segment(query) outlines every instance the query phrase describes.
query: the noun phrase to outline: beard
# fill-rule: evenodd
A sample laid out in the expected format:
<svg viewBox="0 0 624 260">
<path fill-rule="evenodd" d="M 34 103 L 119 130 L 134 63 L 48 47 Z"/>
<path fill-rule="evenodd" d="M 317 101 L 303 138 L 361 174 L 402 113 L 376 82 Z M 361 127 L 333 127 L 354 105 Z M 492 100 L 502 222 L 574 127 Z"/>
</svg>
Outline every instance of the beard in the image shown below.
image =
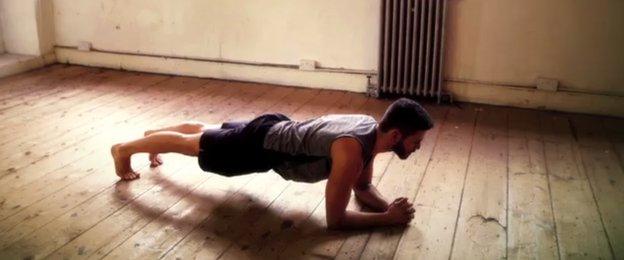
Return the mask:
<svg viewBox="0 0 624 260">
<path fill-rule="evenodd" d="M 406 151 L 404 144 L 404 140 L 402 137 L 397 143 L 393 145 L 392 150 L 400 159 L 404 160 L 408 158 L 409 156 L 409 155 Z"/>
</svg>

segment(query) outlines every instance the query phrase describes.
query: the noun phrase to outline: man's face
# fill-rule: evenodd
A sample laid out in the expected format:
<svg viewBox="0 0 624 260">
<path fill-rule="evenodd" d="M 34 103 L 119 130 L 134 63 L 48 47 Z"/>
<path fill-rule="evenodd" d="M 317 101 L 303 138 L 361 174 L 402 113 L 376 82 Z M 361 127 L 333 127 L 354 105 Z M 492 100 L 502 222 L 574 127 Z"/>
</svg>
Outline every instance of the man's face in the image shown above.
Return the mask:
<svg viewBox="0 0 624 260">
<path fill-rule="evenodd" d="M 425 135 L 426 131 L 418 131 L 413 134 L 409 136 L 405 137 L 402 136 L 394 145 L 392 149 L 399 158 L 403 160 L 407 159 L 415 150 L 419 149 L 422 141 Z"/>
</svg>

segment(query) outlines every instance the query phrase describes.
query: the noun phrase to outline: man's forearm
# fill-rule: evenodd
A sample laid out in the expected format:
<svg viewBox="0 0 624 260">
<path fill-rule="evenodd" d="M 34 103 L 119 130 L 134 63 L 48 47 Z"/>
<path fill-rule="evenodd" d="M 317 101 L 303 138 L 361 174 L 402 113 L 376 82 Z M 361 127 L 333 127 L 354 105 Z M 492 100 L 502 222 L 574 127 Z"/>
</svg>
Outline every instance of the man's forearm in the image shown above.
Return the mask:
<svg viewBox="0 0 624 260">
<path fill-rule="evenodd" d="M 359 189 L 355 190 L 355 195 L 357 199 L 368 207 L 375 211 L 379 212 L 383 212 L 387 209 L 389 204 L 373 185 L 368 185 L 367 187 L 363 187 Z"/>
<path fill-rule="evenodd" d="M 392 225 L 391 221 L 385 213 L 377 213 L 363 212 L 347 210 L 339 224 L 334 226 L 329 226 L 330 229 L 353 229 L 366 228 L 370 227 Z"/>
</svg>

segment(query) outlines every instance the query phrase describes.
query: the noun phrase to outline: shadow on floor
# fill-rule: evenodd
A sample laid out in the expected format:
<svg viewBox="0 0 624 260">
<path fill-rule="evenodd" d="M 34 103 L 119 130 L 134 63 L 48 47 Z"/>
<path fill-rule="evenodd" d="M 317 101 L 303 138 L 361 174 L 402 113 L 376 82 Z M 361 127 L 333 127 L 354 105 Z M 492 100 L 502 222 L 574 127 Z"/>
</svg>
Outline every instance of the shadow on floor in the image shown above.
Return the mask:
<svg viewBox="0 0 624 260">
<path fill-rule="evenodd" d="M 337 242 L 339 246 L 348 236 L 365 235 L 367 231 L 352 231 L 346 232 L 327 230 L 324 222 L 308 218 L 309 213 L 294 211 L 286 212 L 270 207 L 254 198 L 253 194 L 248 194 L 243 191 L 239 191 L 233 196 L 219 196 L 191 189 L 157 173 L 150 176 L 166 192 L 180 196 L 194 206 L 185 208 L 181 213 L 174 210 L 163 212 L 162 208 L 145 204 L 139 200 L 132 200 L 128 206 L 139 212 L 147 218 L 164 223 L 167 227 L 185 231 L 186 236 L 192 228 L 192 233 L 181 242 L 179 246 L 196 245 L 192 250 L 210 251 L 210 255 L 218 256 L 229 250 L 235 249 L 240 257 L 242 252 L 245 258 L 274 258 L 287 248 L 296 254 L 312 254 L 316 256 L 322 256 L 317 253 L 309 253 L 308 248 L 314 248 L 319 244 Z M 127 201 L 135 196 L 127 182 L 117 182 L 116 198 L 121 201 Z"/>
</svg>

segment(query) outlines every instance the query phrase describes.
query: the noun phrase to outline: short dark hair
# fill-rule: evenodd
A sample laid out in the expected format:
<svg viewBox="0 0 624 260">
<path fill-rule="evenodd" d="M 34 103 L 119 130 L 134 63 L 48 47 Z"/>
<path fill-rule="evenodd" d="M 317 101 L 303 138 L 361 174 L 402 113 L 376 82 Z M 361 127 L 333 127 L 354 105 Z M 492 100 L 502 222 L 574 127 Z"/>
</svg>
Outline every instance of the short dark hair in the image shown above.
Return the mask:
<svg viewBox="0 0 624 260">
<path fill-rule="evenodd" d="M 406 98 L 400 98 L 391 104 L 387 109 L 382 119 L 379 124 L 380 130 L 385 133 L 391 129 L 398 129 L 403 135 L 408 136 L 413 134 L 418 131 L 424 131 L 429 130 L 433 127 L 434 123 L 427 111 L 418 103 L 416 101 Z"/>
</svg>

